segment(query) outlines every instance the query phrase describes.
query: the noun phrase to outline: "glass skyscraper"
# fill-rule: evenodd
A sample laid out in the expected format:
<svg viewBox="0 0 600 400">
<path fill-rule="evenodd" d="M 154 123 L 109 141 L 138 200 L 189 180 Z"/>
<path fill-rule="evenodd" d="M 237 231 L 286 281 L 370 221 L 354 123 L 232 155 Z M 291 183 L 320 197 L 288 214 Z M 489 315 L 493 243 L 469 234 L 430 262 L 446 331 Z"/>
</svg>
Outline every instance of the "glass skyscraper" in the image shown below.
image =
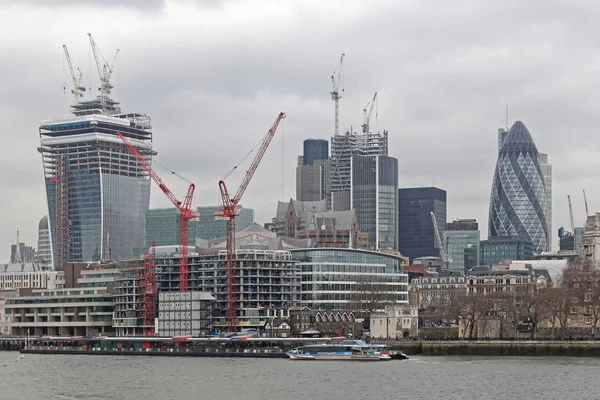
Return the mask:
<svg viewBox="0 0 600 400">
<path fill-rule="evenodd" d="M 448 256 L 449 260 L 448 269 L 454 272 L 458 272 L 466 274 L 467 271 L 479 264 L 480 254 L 480 233 L 478 229 L 478 223 L 473 219 L 459 219 L 447 224 L 444 233 L 444 241 L 445 245 L 448 250 Z"/>
<path fill-rule="evenodd" d="M 489 237 L 519 237 L 524 240 L 532 242 L 534 251 L 540 252 L 549 250 L 550 234 L 546 212 L 549 205 L 547 200 L 546 185 L 538 151 L 532 137 L 526 127 L 521 121 L 516 121 L 505 136 L 499 152 L 492 185 L 489 216 Z"/>
<path fill-rule="evenodd" d="M 301 201 L 319 201 L 327 198 L 329 203 L 329 183 L 330 165 L 328 144 L 328 140 L 316 139 L 308 139 L 304 141 L 303 150 L 303 156 L 298 157 L 298 165 L 296 171 L 296 200 Z"/>
<path fill-rule="evenodd" d="M 61 270 L 65 262 L 84 262 L 105 259 L 117 260 L 129 258 L 133 248 L 144 246 L 145 213 L 149 206 L 150 189 L 151 181 L 147 173 L 129 152 L 115 132 L 120 131 L 140 152 L 149 164 L 153 155 L 151 121 L 147 115 L 136 113 L 121 113 L 118 103 L 108 98 L 98 98 L 71 106 L 75 117 L 45 121 L 39 126 L 40 144 L 38 150 L 42 155 L 46 189 L 53 261 L 56 269 Z"/>
<path fill-rule="evenodd" d="M 368 156 L 354 155 L 351 159 L 351 185 L 350 208 L 356 211 L 359 230 L 368 234 L 369 245 L 378 250 L 392 249 L 398 250 L 398 220 L 397 216 L 398 208 L 398 160 L 392 157 L 384 156 Z"/>
<path fill-rule="evenodd" d="M 447 196 L 446 191 L 433 187 L 426 187 L 422 188 L 404 188 L 398 189 L 399 203 L 398 215 L 399 237 L 399 250 L 403 255 L 407 256 L 411 259 L 430 256 L 435 257 L 440 257 L 439 246 L 436 240 L 435 235 L 434 228 L 430 212 L 434 213 L 440 230 L 443 231 L 446 225 L 446 204 Z"/>
</svg>

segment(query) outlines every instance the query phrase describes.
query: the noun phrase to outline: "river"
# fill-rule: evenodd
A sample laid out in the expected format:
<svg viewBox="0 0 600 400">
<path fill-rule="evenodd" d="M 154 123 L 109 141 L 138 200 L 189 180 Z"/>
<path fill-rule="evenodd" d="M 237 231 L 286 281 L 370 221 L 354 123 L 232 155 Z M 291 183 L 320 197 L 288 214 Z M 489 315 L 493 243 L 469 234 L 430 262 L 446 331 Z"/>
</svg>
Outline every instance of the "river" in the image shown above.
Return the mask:
<svg viewBox="0 0 600 400">
<path fill-rule="evenodd" d="M 326 400 L 385 399 L 594 399 L 600 398 L 600 358 L 463 357 L 438 357 L 416 356 L 406 361 L 372 362 L 300 361 L 277 359 L 172 358 L 166 357 L 59 355 L 28 355 L 16 362 L 20 355 L 15 352 L 0 352 L 0 400 L 100 399 L 105 400 L 138 399 L 149 400 L 190 399 L 241 400 L 322 399 Z"/>
</svg>

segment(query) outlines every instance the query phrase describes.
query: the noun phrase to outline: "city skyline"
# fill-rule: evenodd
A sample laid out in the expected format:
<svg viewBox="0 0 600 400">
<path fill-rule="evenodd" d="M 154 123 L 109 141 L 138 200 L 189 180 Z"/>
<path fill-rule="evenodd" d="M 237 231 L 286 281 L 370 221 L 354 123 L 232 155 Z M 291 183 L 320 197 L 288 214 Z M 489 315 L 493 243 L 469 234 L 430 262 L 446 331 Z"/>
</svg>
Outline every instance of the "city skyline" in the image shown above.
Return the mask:
<svg viewBox="0 0 600 400">
<path fill-rule="evenodd" d="M 0 116 L 5 140 L 11 144 L 0 179 L 8 196 L 0 216 L 4 222 L 0 232 L 0 260 L 7 260 L 17 225 L 24 243 L 37 243 L 37 224 L 47 210 L 36 130 L 41 120 L 68 116 L 71 100 L 69 75 L 62 59 L 62 44 L 68 45 L 75 64 L 81 67 L 87 87 L 96 88 L 98 79 L 90 64 L 86 32 L 92 32 L 106 55 L 120 47 L 121 55 L 114 78 L 114 97 L 129 109 L 143 110 L 153 117 L 157 160 L 198 185 L 195 206 L 218 203 L 217 181 L 263 137 L 274 115 L 283 110 L 288 113 L 243 202 L 256 210 L 256 222 L 268 222 L 275 215 L 274 202 L 295 197 L 295 165 L 304 138 L 331 139 L 334 117 L 330 77 L 341 52 L 345 52 L 345 91 L 340 103 L 340 131 L 360 127 L 362 110 L 375 89 L 379 92 L 378 117 L 371 122 L 372 130 L 390 130 L 390 156 L 399 159 L 399 187 L 436 186 L 448 191 L 448 218 L 477 218 L 481 232 L 486 232 L 489 192 L 496 155 L 494 130 L 505 124 L 504 105 L 509 102 L 509 122 L 522 119 L 536 136 L 536 143 L 549 157 L 553 166 L 553 249 L 557 249 L 556 229 L 568 225 L 567 193 L 573 198 L 576 225 L 581 226 L 585 216 L 581 189 L 587 192 L 590 211 L 598 209 L 600 190 L 594 185 L 600 162 L 594 155 L 600 144 L 593 131 L 598 122 L 593 97 L 600 80 L 591 33 L 597 30 L 592 19 L 596 6 L 574 10 L 555 4 L 553 16 L 546 3 L 514 1 L 498 5 L 473 0 L 460 5 L 439 5 L 440 12 L 431 14 L 425 6 L 391 1 L 373 11 L 367 2 L 314 4 L 272 3 L 273 14 L 266 15 L 237 1 L 202 3 L 136 2 L 139 6 L 117 7 L 115 1 L 99 7 L 72 7 L 72 2 L 54 0 L 50 9 L 41 2 L 7 2 L 0 6 L 0 33 L 15 39 L 1 43 L 0 47 L 12 60 L 0 69 L 6 79 L 4 96 L 0 97 Z M 150 208 L 169 207 L 161 192 L 153 187 Z M 187 185 L 163 172 L 172 190 L 181 195 Z M 231 188 L 241 181 L 239 170 L 231 179 Z M 107 16 L 121 30 L 108 29 Z M 50 28 L 34 21 L 57 21 Z M 27 13 L 32 19 L 20 22 L 20 13 Z M 281 188 L 282 138 L 284 183 Z M 228 148 L 227 142 L 236 142 L 239 146 Z M 496 29 L 501 19 L 506 29 Z M 310 45 L 325 35 L 329 39 Z M 435 38 L 448 37 L 443 45 Z M 579 47 L 568 46 L 575 39 Z M 365 40 L 366 29 L 373 35 Z M 377 30 L 368 29 L 376 21 Z"/>
</svg>

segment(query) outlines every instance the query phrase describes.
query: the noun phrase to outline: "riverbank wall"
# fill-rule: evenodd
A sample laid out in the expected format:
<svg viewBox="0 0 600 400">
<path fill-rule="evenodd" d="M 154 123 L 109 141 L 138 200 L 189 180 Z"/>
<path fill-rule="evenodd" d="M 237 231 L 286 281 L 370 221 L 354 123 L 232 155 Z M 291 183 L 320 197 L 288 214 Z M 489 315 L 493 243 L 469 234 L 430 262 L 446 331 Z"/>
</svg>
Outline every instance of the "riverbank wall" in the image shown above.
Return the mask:
<svg viewBox="0 0 600 400">
<path fill-rule="evenodd" d="M 545 356 L 600 357 L 600 342 L 554 341 L 437 341 L 390 342 L 392 349 L 401 351 L 408 355 L 451 356 L 457 355 L 464 356 Z"/>
</svg>

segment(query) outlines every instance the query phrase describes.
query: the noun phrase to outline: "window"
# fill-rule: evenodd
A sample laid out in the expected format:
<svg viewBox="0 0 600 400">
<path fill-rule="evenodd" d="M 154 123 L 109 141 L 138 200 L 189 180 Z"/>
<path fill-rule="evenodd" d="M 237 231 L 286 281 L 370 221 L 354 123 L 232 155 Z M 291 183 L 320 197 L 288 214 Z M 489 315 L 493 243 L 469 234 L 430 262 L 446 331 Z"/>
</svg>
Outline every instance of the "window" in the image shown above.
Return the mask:
<svg viewBox="0 0 600 400">
<path fill-rule="evenodd" d="M 592 298 L 591 293 L 585 293 L 584 296 L 584 302 L 591 302 L 592 300 Z"/>
<path fill-rule="evenodd" d="M 572 303 L 574 303 L 574 304 L 578 303 L 578 299 L 577 297 L 573 297 L 572 299 Z"/>
</svg>

